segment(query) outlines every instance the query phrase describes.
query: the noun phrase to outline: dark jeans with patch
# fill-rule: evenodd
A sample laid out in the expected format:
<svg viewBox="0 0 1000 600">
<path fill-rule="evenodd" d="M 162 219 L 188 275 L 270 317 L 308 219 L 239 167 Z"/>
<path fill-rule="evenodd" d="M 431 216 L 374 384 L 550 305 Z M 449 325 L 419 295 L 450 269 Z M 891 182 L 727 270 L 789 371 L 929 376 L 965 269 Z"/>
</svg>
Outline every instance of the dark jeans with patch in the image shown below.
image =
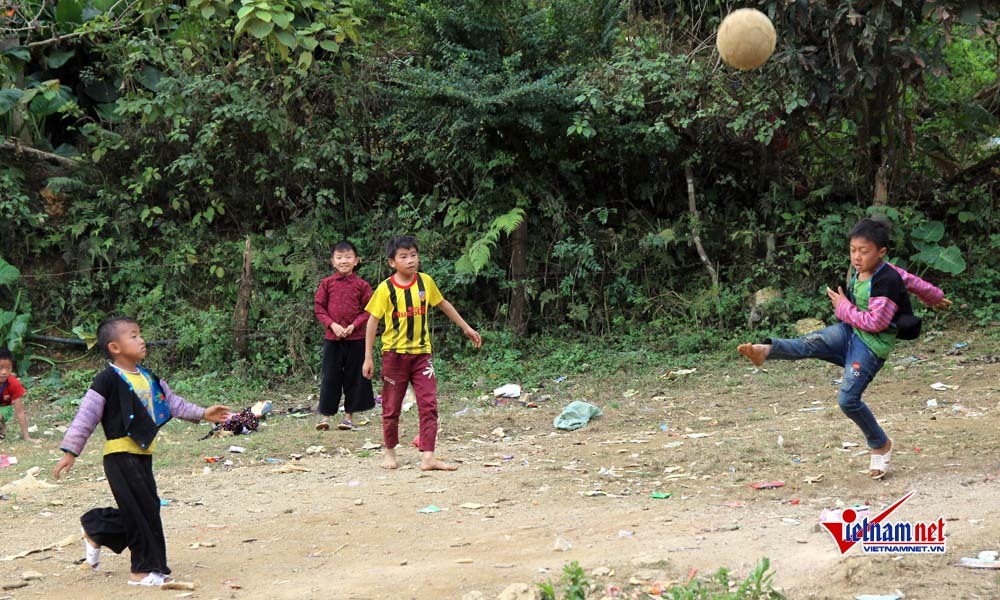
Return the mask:
<svg viewBox="0 0 1000 600">
<path fill-rule="evenodd" d="M 818 331 L 810 333 L 800 338 L 788 339 L 768 339 L 763 342 L 772 346 L 767 360 L 795 360 L 807 358 L 816 358 L 844 368 L 844 373 L 838 396 L 838 404 L 845 415 L 855 422 L 865 436 L 868 447 L 879 448 L 887 444 L 888 438 L 871 411 L 862 399 L 863 392 L 883 365 L 884 360 L 873 353 L 857 335 L 851 326 L 844 323 L 838 323 Z"/>
</svg>

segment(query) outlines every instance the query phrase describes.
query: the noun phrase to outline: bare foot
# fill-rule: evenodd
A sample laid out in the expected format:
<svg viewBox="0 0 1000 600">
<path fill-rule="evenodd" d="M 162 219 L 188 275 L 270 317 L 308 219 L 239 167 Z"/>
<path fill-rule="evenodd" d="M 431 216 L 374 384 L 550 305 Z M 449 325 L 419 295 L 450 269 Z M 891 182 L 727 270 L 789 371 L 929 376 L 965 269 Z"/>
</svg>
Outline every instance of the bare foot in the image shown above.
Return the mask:
<svg viewBox="0 0 1000 600">
<path fill-rule="evenodd" d="M 770 345 L 762 344 L 753 344 L 745 343 L 738 346 L 737 350 L 751 361 L 754 366 L 759 367 L 762 365 L 769 354 L 771 347 Z"/>
<path fill-rule="evenodd" d="M 457 466 L 448 464 L 436 458 L 425 459 L 421 459 L 420 470 L 423 471 L 439 470 L 446 471 L 456 471 L 458 467 Z"/>
<path fill-rule="evenodd" d="M 385 469 L 397 469 L 399 465 L 394 450 L 385 449 L 383 453 L 383 458 L 382 462 L 380 466 Z"/>
<path fill-rule="evenodd" d="M 887 442 L 882 447 L 870 450 L 873 458 L 872 465 L 873 467 L 877 464 L 886 467 L 883 469 L 875 468 L 870 468 L 869 475 L 872 479 L 882 479 L 887 474 L 889 466 L 889 459 L 893 446 L 893 441 L 890 437 Z M 875 456 L 886 457 L 882 463 L 879 459 L 874 459 Z"/>
</svg>

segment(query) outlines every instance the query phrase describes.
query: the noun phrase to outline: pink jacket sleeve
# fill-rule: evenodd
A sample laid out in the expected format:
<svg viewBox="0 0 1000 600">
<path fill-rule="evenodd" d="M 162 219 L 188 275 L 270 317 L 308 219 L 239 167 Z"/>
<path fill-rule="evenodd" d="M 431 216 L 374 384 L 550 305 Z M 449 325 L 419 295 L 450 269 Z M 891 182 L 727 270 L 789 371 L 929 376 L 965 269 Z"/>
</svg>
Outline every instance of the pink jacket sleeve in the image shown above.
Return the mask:
<svg viewBox="0 0 1000 600">
<path fill-rule="evenodd" d="M 60 445 L 60 449 L 71 453 L 75 456 L 80 456 L 88 440 L 101 420 L 106 399 L 92 389 L 88 389 L 82 400 L 78 411 L 66 433 Z"/>
<path fill-rule="evenodd" d="M 326 281 L 321 281 L 314 298 L 314 310 L 316 317 L 326 329 L 334 322 L 328 313 L 327 306 L 329 293 L 327 288 Z"/>
<path fill-rule="evenodd" d="M 200 422 L 204 415 L 205 409 L 192 403 L 187 401 L 172 391 L 164 380 L 160 380 L 160 382 L 164 395 L 170 409 L 171 416 L 174 417 L 196 423 Z"/>
<path fill-rule="evenodd" d="M 913 294 L 919 298 L 925 305 L 933 306 L 939 303 L 945 296 L 944 292 L 939 288 L 922 279 L 891 263 L 886 263 L 891 267 L 900 275 L 908 292 Z"/>
<path fill-rule="evenodd" d="M 867 311 L 861 311 L 852 303 L 846 299 L 839 304 L 835 312 L 838 319 L 852 326 L 867 332 L 878 333 L 884 331 L 890 324 L 898 308 L 894 302 L 884 296 L 877 296 L 869 300 L 869 306 Z"/>
</svg>

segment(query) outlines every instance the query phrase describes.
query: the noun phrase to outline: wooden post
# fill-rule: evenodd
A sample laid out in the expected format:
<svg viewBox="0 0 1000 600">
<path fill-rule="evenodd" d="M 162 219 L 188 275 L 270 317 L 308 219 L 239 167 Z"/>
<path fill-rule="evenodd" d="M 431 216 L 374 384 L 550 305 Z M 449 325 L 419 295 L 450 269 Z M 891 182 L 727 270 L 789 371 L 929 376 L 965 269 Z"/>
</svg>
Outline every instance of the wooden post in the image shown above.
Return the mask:
<svg viewBox="0 0 1000 600">
<path fill-rule="evenodd" d="M 700 235 L 700 220 L 696 204 L 696 194 L 695 192 L 693 170 L 690 166 L 685 166 L 685 176 L 687 184 L 689 206 L 689 210 L 692 220 L 692 239 L 701 260 L 709 273 L 713 286 L 718 288 L 719 282 L 718 274 L 707 254 L 703 246 Z"/>
<path fill-rule="evenodd" d="M 526 313 L 527 299 L 524 280 L 527 275 L 527 256 L 528 233 L 527 226 L 528 217 L 526 213 L 521 223 L 514 231 L 511 237 L 511 277 L 514 282 L 509 311 L 509 326 L 513 334 L 519 337 L 524 335 L 527 330 L 527 317 Z"/>
<path fill-rule="evenodd" d="M 250 300 L 252 288 L 251 273 L 251 240 L 247 236 L 243 257 L 243 264 L 234 316 L 234 339 L 237 356 L 242 359 L 248 358 L 248 323 Z"/>
</svg>

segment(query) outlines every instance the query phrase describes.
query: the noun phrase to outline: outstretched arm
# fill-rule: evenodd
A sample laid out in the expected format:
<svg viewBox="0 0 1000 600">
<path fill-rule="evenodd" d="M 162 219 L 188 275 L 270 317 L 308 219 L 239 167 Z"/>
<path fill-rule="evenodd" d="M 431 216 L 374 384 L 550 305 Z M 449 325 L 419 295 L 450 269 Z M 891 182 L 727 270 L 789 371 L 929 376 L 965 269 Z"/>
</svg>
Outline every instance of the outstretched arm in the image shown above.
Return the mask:
<svg viewBox="0 0 1000 600">
<path fill-rule="evenodd" d="M 461 328 L 463 332 L 472 343 L 475 348 L 480 348 L 482 344 L 482 340 L 480 334 L 470 326 L 466 322 L 452 305 L 446 300 L 442 300 L 437 306 L 457 325 Z"/>
<path fill-rule="evenodd" d="M 886 263 L 900 275 L 902 279 L 907 291 L 915 295 L 926 305 L 935 310 L 945 310 L 951 306 L 952 302 L 946 298 L 944 292 L 939 288 L 917 276 L 912 274 L 898 266 L 891 263 Z"/>
<path fill-rule="evenodd" d="M 26 441 L 34 443 L 40 443 L 41 440 L 31 437 L 31 436 L 28 430 L 28 424 L 23 401 L 24 396 L 20 396 L 12 401 L 15 413 L 18 420 L 23 439 Z"/>
</svg>

